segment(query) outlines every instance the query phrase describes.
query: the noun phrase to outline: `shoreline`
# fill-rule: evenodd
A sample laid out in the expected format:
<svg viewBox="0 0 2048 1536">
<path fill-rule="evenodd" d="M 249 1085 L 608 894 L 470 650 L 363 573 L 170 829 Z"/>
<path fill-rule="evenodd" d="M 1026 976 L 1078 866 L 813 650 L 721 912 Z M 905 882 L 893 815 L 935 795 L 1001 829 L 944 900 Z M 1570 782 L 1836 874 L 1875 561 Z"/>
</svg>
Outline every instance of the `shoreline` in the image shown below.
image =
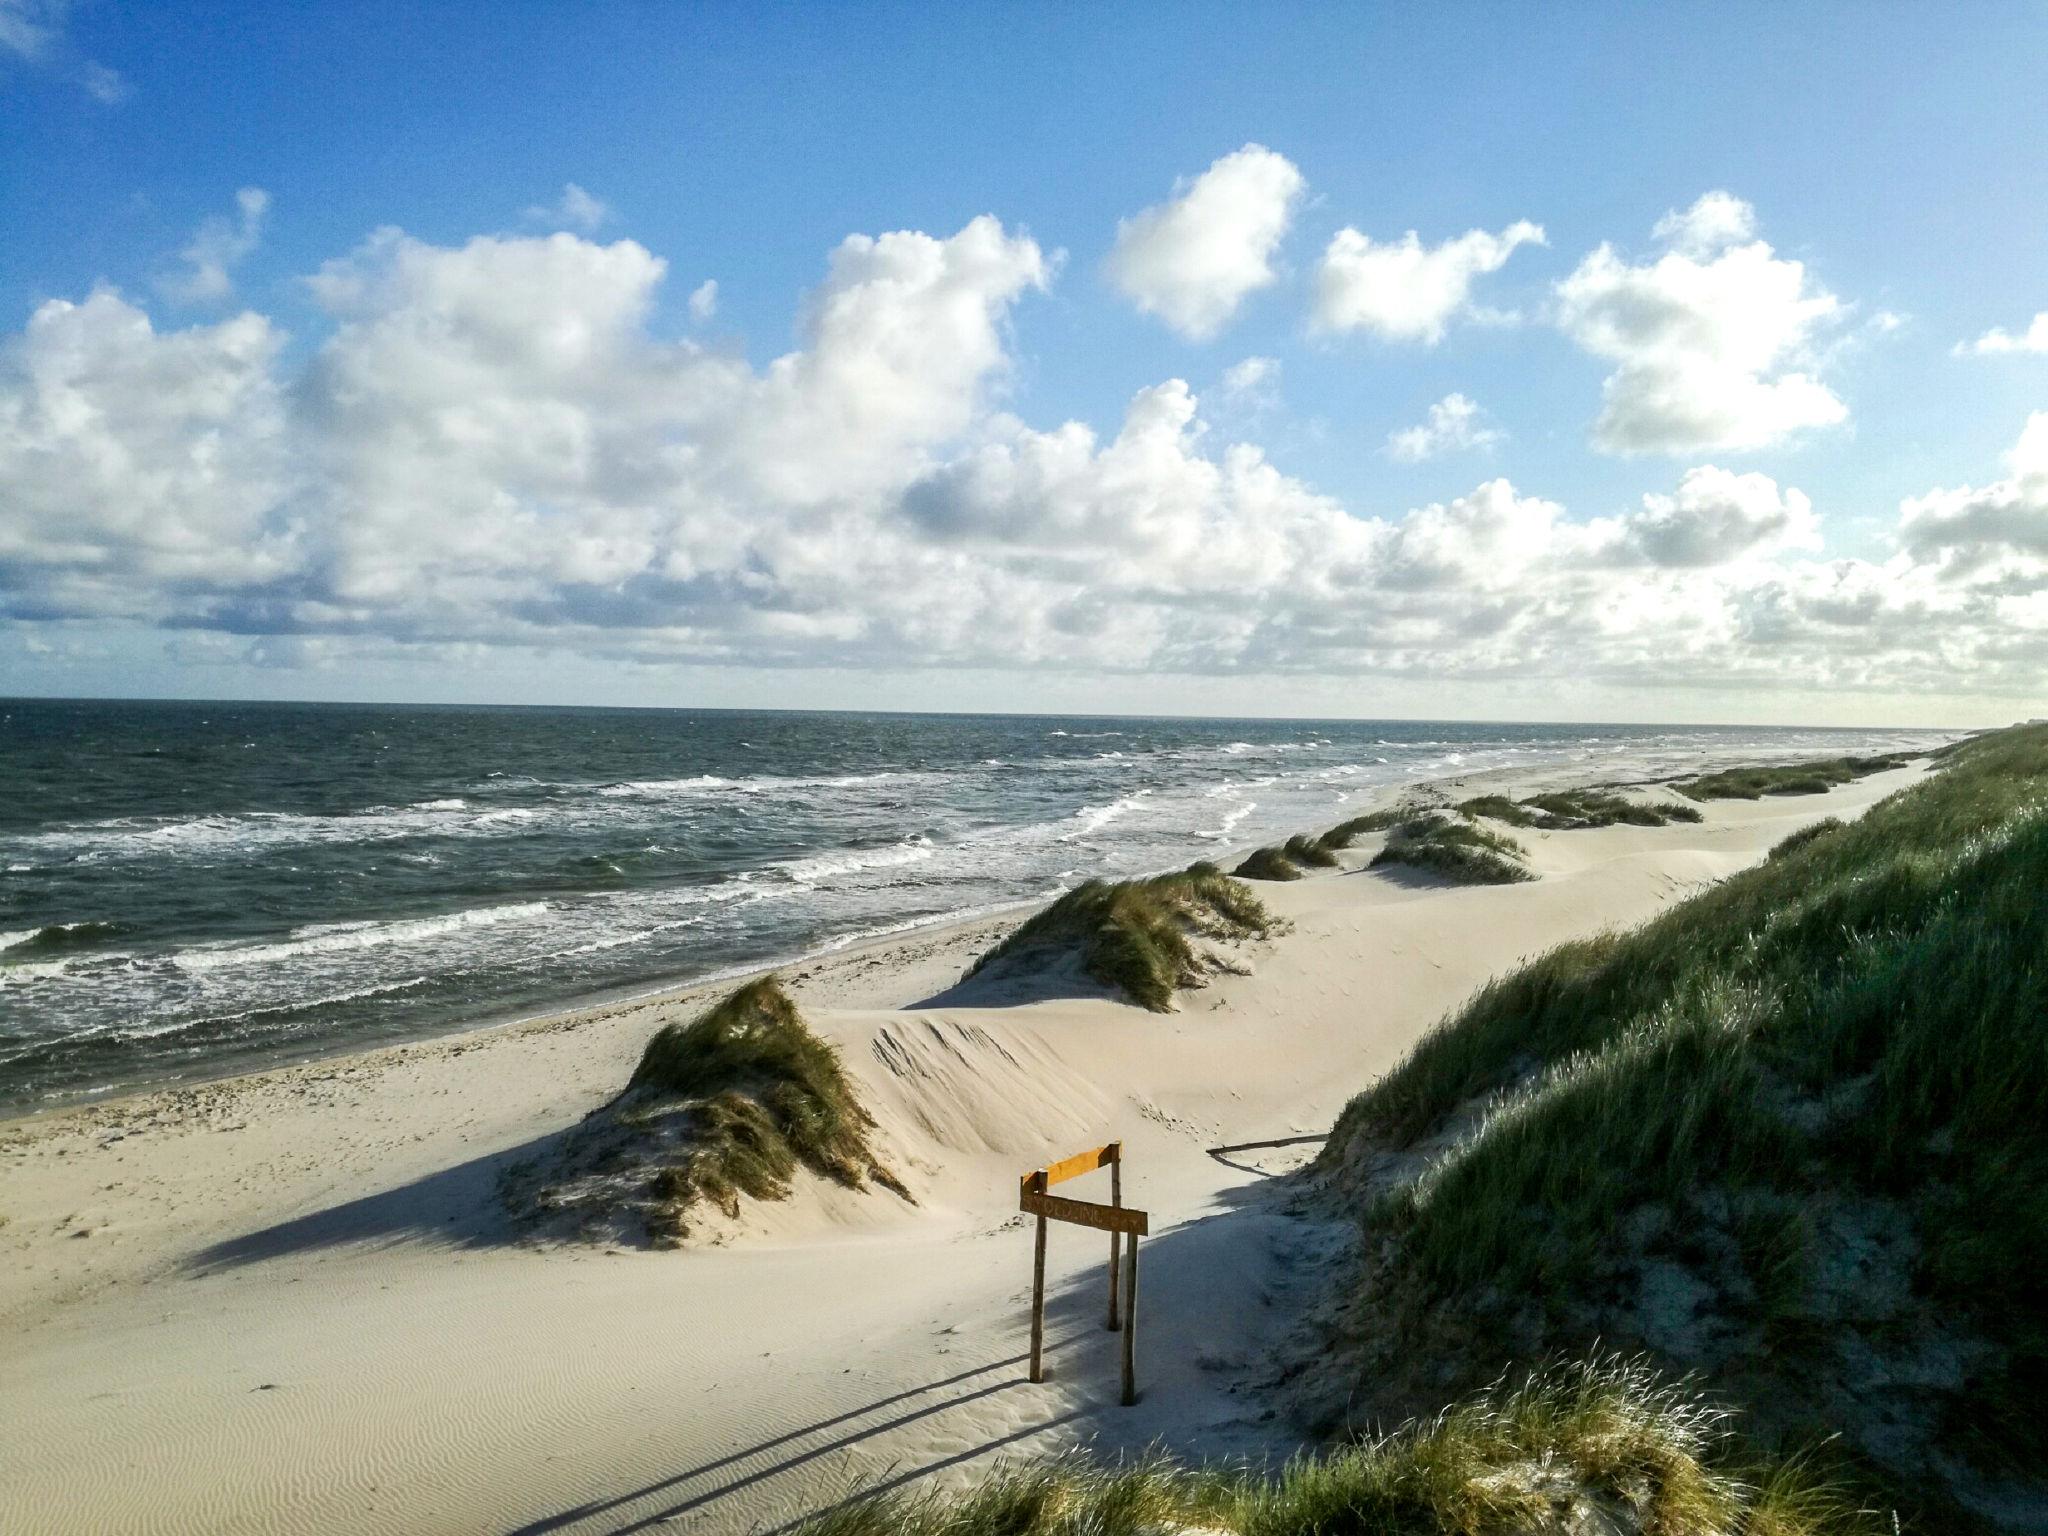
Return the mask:
<svg viewBox="0 0 2048 1536">
<path fill-rule="evenodd" d="M 827 943 L 783 957 L 731 965 L 626 990 L 560 998 L 504 1016 L 466 1021 L 376 1043 L 340 1039 L 264 1063 L 236 1064 L 167 1078 L 142 1078 L 72 1095 L 65 1102 L 0 1101 L 0 1137 L 29 1124 L 50 1124 L 72 1114 L 113 1107 L 150 1096 L 212 1089 L 249 1079 L 518 1030 L 556 1026 L 591 1014 L 692 1001 L 705 991 L 771 973 L 827 963 L 835 958 L 869 957 L 896 947 L 942 938 L 956 928 L 1006 922 L 1042 908 L 1051 898 L 1042 897 L 912 921 L 898 929 Z M 1552 764 L 1502 766 L 1452 774 L 1438 773 L 1375 789 L 1344 807 L 1348 815 L 1413 800 L 1451 802 L 1453 789 L 1469 793 L 1502 783 L 1542 789 L 1572 785 L 1656 787 L 1722 761 L 1721 755 L 1703 750 L 1691 766 L 1651 778 L 1589 750 Z M 1202 858 L 1232 866 L 1258 843 L 1191 843 L 1180 860 L 1142 873 L 1163 873 Z M 1288 828 L 1314 835 L 1321 826 Z M 1819 754 L 1801 750 L 1785 760 Z"/>
<path fill-rule="evenodd" d="M 1255 887 L 1289 931 L 1245 946 L 1171 1013 L 1151 1014 L 1083 988 L 956 988 L 960 973 L 1015 912 L 890 936 L 781 969 L 807 1022 L 836 1048 L 916 1204 L 812 1180 L 673 1253 L 524 1240 L 497 1205 L 498 1178 L 618 1092 L 652 1029 L 732 979 L 197 1084 L 150 1091 L 0 1123 L 0 1314 L 15 1348 L 4 1400 L 26 1430 L 0 1477 L 0 1504 L 48 1512 L 51 1530 L 426 1532 L 459 1529 L 607 1532 L 686 1517 L 706 1533 L 755 1531 L 832 1500 L 852 1481 L 958 1485 L 999 1457 L 1092 1446 L 1105 1456 L 1162 1444 L 1183 1458 L 1282 1458 L 1302 1444 L 1260 1375 L 1291 1323 L 1294 1288 L 1346 1240 L 1337 1228 L 1282 1209 L 1267 1178 L 1304 1162 L 1343 1104 L 1488 977 L 1562 940 L 1644 920 L 1688 892 L 1758 860 L 1786 833 L 1827 815 L 1851 815 L 1925 771 L 1915 765 L 1798 799 L 1710 803 L 1701 824 L 1521 833 L 1543 878 L 1520 886 L 1459 886 L 1367 871 L 1373 837 L 1306 879 Z M 1016 1171 L 1112 1138 L 1127 1144 L 1126 1196 L 1151 1211 L 1140 1406 L 1116 1408 L 1114 1353 L 1102 1344 L 1097 1245 L 1062 1234 L 1050 1259 L 1052 1379 L 1029 1385 L 1017 1367 L 1031 1236 L 1015 1213 Z M 1540 790 L 1614 769 L 1581 761 L 1420 781 L 1371 799 Z"/>
</svg>

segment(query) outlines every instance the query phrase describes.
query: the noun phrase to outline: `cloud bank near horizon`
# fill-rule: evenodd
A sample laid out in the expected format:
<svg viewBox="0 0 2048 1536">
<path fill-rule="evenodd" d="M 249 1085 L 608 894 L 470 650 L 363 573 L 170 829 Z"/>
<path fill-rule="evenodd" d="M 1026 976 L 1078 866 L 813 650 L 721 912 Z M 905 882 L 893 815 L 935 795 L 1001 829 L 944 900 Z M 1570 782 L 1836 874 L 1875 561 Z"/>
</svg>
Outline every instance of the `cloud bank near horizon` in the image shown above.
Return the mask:
<svg viewBox="0 0 2048 1536">
<path fill-rule="evenodd" d="M 301 362 L 275 319 L 257 311 L 172 329 L 111 287 L 40 305 L 0 359 L 0 617 L 21 628 L 136 624 L 274 642 L 277 653 L 346 655 L 350 647 L 537 647 L 640 662 L 783 667 L 1058 669 L 1485 679 L 1568 676 L 1624 686 L 2024 693 L 2048 668 L 2048 412 L 2026 421 L 2001 476 L 1947 490 L 1905 488 L 1885 559 L 1822 559 L 1821 516 L 1800 490 L 1708 458 L 1841 423 L 1849 408 L 1819 377 L 1816 352 L 1847 307 L 1760 239 L 1748 204 L 1716 192 L 1657 224 L 1658 255 L 1635 261 L 1603 243 L 1557 285 L 1550 324 L 1610 366 L 1592 442 L 1603 453 L 1697 456 L 1627 509 L 1567 509 L 1497 476 L 1452 499 L 1404 510 L 1348 508 L 1277 466 L 1258 444 L 1214 429 L 1183 378 L 1140 389 L 1116 426 L 1028 423 L 1004 408 L 1020 305 L 1056 282 L 1060 257 L 988 215 L 942 237 L 914 231 L 848 236 L 800 307 L 797 346 L 761 366 L 659 324 L 667 263 L 635 241 L 579 234 L 487 235 L 445 247 L 383 229 L 303 280 L 331 329 Z M 1247 296 L 1275 283 L 1277 252 L 1306 184 L 1286 158 L 1250 144 L 1122 225 L 1108 276 L 1132 301 L 1189 337 L 1216 335 Z M 1524 220 L 1499 233 L 1379 243 L 1348 227 L 1326 252 L 1305 326 L 1427 345 L 1475 311 L 1474 284 L 1543 232 Z M 1388 451 L 1416 459 L 1500 440 L 1456 393 Z M 186 253 L 199 297 L 224 297 L 236 243 L 266 212 L 244 194 L 244 223 Z M 1238 402 L 1272 388 L 1278 364 L 1249 358 L 1227 375 Z M 585 195 L 559 220 L 590 227 L 601 204 Z M 698 323 L 716 313 L 709 283 L 688 304 Z"/>
</svg>

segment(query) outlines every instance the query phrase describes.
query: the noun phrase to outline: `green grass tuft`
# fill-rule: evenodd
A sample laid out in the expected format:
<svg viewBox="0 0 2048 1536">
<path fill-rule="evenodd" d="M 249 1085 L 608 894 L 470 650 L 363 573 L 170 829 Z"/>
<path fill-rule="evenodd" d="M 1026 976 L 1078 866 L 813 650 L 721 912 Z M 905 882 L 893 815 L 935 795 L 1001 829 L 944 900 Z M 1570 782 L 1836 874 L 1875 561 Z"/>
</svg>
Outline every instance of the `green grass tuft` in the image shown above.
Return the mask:
<svg viewBox="0 0 2048 1536">
<path fill-rule="evenodd" d="M 1265 936 L 1274 924 L 1266 909 L 1246 886 L 1203 861 L 1179 873 L 1119 882 L 1091 880 L 1060 897 L 975 962 L 967 973 L 970 977 L 999 962 L 1065 950 L 1076 950 L 1086 974 L 1152 1011 L 1170 1011 L 1175 990 L 1200 985 L 1207 961 L 1195 941 Z"/>
<path fill-rule="evenodd" d="M 1404 865 L 1467 884 L 1504 884 L 1536 879 L 1527 867 L 1525 851 L 1509 837 L 1448 815 L 1436 814 L 1417 817 L 1399 824 L 1385 847 L 1371 860 L 1371 866 Z"/>
<path fill-rule="evenodd" d="M 1521 827 L 1535 827 L 1544 824 L 1546 818 L 1540 813 L 1501 794 L 1490 794 L 1464 800 L 1456 808 L 1467 817 L 1478 818 L 1482 817 Z"/>
<path fill-rule="evenodd" d="M 1232 872 L 1237 878 L 1275 881 L 1290 881 L 1304 878 L 1304 870 L 1279 847 L 1264 847 L 1253 852 L 1240 862 Z"/>
<path fill-rule="evenodd" d="M 1157 1456 L 1124 1467 L 1102 1467 L 1074 1455 L 996 1472 L 961 1496 L 931 1491 L 858 1498 L 798 1524 L 793 1536 L 1156 1536 L 1197 1529 L 1237 1536 L 1527 1536 L 1535 1532 L 1625 1531 L 1672 1536 L 1878 1536 L 1893 1530 L 1796 1460 L 1742 1465 L 1724 1414 L 1687 1391 L 1661 1383 L 1643 1363 L 1604 1355 L 1495 1384 L 1430 1420 L 1319 1455 L 1303 1454 L 1272 1473 L 1234 1469 L 1185 1470 Z"/>
<path fill-rule="evenodd" d="M 1336 867 L 1339 862 L 1334 852 L 1317 838 L 1304 834 L 1298 834 L 1289 838 L 1282 847 L 1282 853 L 1291 860 L 1305 867 Z"/>
<path fill-rule="evenodd" d="M 1550 830 L 1575 830 L 1609 826 L 1617 823 L 1649 827 L 1662 826 L 1674 821 L 1697 823 L 1703 818 L 1695 806 L 1680 803 L 1635 801 L 1609 791 L 1581 788 L 1537 794 L 1517 803 L 1498 793 L 1461 801 L 1457 809 L 1469 817 L 1482 817 L 1518 826 Z"/>
<path fill-rule="evenodd" d="M 1330 849 L 1348 849 L 1360 835 L 1389 831 L 1406 819 L 1408 813 L 1395 809 L 1386 809 L 1355 817 L 1339 824 L 1323 834 L 1318 842 Z"/>
<path fill-rule="evenodd" d="M 1822 793 L 1868 775 L 1901 767 L 1927 754 L 1901 753 L 1819 760 L 1764 766 L 1735 767 L 1675 783 L 1672 788 L 1694 800 L 1741 798 L 1755 800 L 1767 795 L 1800 795 Z"/>
<path fill-rule="evenodd" d="M 694 1208 L 707 1203 L 736 1218 L 741 1197 L 767 1201 L 785 1199 L 799 1167 L 856 1189 L 873 1180 L 906 1197 L 908 1192 L 871 1152 L 867 1137 L 873 1122 L 859 1102 L 833 1048 L 809 1030 L 776 977 L 747 983 L 688 1023 L 665 1024 L 650 1040 L 626 1089 L 568 1136 L 558 1180 L 533 1196 L 537 1209 L 575 1214 L 591 1225 L 627 1226 L 636 1218 L 654 1242 L 669 1245 L 686 1237 Z"/>
<path fill-rule="evenodd" d="M 1844 827 L 1845 823 L 1838 818 L 1830 816 L 1821 819 L 1788 835 L 1770 849 L 1768 857 L 1774 860 L 1789 856 L 1831 833 Z"/>
</svg>

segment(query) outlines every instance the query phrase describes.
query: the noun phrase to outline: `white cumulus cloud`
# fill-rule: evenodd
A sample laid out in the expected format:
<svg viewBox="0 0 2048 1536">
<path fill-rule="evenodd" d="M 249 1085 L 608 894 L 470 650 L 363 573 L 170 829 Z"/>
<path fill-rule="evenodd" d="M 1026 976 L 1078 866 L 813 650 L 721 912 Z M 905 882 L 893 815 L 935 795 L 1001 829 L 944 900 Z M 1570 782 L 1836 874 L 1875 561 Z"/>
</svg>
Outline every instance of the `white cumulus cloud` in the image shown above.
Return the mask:
<svg viewBox="0 0 2048 1536">
<path fill-rule="evenodd" d="M 1816 509 L 1797 488 L 1705 463 L 1656 485 L 1625 510 L 1573 509 L 1500 476 L 1413 510 L 1348 506 L 1204 423 L 1203 401 L 1179 378 L 1138 389 L 1117 426 L 1026 422 L 1004 408 L 1010 326 L 1053 266 L 1034 241 L 985 216 L 944 237 L 908 230 L 843 240 L 799 310 L 795 346 L 762 366 L 676 337 L 662 313 L 666 263 L 638 243 L 557 234 L 437 245 L 388 229 L 318 269 L 306 285 L 333 327 L 307 361 L 293 361 L 275 324 L 257 313 L 167 331 L 113 290 L 45 303 L 0 349 L 0 621 L 25 636 L 131 629 L 200 651 L 283 665 L 486 651 L 746 667 L 939 667 L 1570 682 L 1610 686 L 2037 693 L 2048 646 L 2048 412 L 2029 419 L 2000 480 L 1906 499 L 1887 559 L 1822 558 Z"/>
<path fill-rule="evenodd" d="M 2027 328 L 2016 335 L 1996 326 L 1972 341 L 1958 343 L 1954 349 L 1956 355 L 1992 355 L 2018 353 L 2048 353 L 2048 310 L 2036 314 Z"/>
<path fill-rule="evenodd" d="M 1558 324 L 1582 349 L 1616 365 L 1603 386 L 1603 407 L 1592 432 L 1596 447 L 1618 455 L 1757 448 L 1780 442 L 1801 430 L 1844 422 L 1848 408 L 1812 372 L 1815 339 L 1845 313 L 1840 300 L 1810 280 L 1802 262 L 1778 257 L 1755 233 L 1754 211 L 1725 192 L 1709 192 L 1685 212 L 1668 214 L 1656 228 L 1670 248 L 1653 261 L 1636 266 L 1603 243 L 1557 286 Z"/>
<path fill-rule="evenodd" d="M 233 292 L 233 271 L 259 244 L 270 201 L 268 193 L 258 187 L 244 187 L 237 192 L 235 217 L 211 216 L 204 220 L 179 255 L 183 269 L 158 277 L 157 287 L 168 296 L 184 302 L 201 303 L 223 300 Z"/>
<path fill-rule="evenodd" d="M 1502 432 L 1485 424 L 1484 413 L 1476 403 L 1456 391 L 1430 406 L 1423 423 L 1390 433 L 1386 452 L 1397 461 L 1416 464 L 1448 452 L 1492 448 L 1505 438 Z"/>
<path fill-rule="evenodd" d="M 1318 270 L 1311 328 L 1324 333 L 1366 331 L 1388 341 L 1439 342 L 1453 319 L 1469 310 L 1471 290 L 1476 278 L 1499 270 L 1521 244 L 1545 244 L 1544 230 L 1534 223 L 1520 220 L 1497 234 L 1478 230 L 1426 247 L 1412 229 L 1399 240 L 1380 243 L 1350 226 L 1340 230 L 1327 245 Z"/>
<path fill-rule="evenodd" d="M 534 223 L 551 224 L 560 229 L 576 229 L 590 234 L 612 217 L 610 206 L 574 182 L 565 184 L 561 196 L 552 204 L 530 206 L 525 211 L 525 218 Z"/>
<path fill-rule="evenodd" d="M 1948 576 L 1980 575 L 1990 568 L 2017 566 L 2037 583 L 2048 568 L 2048 411 L 2031 413 L 2015 446 L 2007 453 L 2008 477 L 1984 486 L 1934 490 L 1903 504 L 1900 534 L 1904 547 L 1919 559 L 1937 563 Z"/>
<path fill-rule="evenodd" d="M 1646 493 L 1641 511 L 1613 524 L 1596 524 L 1600 534 L 1613 533 L 1610 551 L 1634 556 L 1653 566 L 1703 569 L 1761 555 L 1795 550 L 1816 551 L 1821 547 L 1820 525 L 1808 497 L 1759 473 L 1738 474 L 1704 465 L 1686 472 L 1675 494 Z"/>
<path fill-rule="evenodd" d="M 688 311 L 693 321 L 700 324 L 707 322 L 716 315 L 718 307 L 719 285 L 716 279 L 706 279 L 691 292 L 687 301 Z"/>
<path fill-rule="evenodd" d="M 1143 311 L 1156 315 L 1187 339 L 1204 340 L 1218 333 L 1246 296 L 1276 281 L 1273 259 L 1306 185 L 1300 171 L 1284 156 L 1253 142 L 1221 158 L 1193 180 L 1176 185 L 1174 197 L 1122 221 L 1106 268 L 1111 282 Z"/>
</svg>

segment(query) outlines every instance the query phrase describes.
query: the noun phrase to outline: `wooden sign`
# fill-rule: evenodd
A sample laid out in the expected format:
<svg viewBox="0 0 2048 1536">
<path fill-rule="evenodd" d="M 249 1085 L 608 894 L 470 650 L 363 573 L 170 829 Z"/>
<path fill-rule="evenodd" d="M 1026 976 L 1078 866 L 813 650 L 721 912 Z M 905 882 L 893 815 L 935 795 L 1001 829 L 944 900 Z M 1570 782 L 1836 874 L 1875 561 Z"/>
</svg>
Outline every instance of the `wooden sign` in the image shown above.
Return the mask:
<svg viewBox="0 0 2048 1536">
<path fill-rule="evenodd" d="M 1127 1406 L 1135 1403 L 1135 1319 L 1138 1265 L 1137 1237 L 1149 1234 L 1149 1213 L 1124 1207 L 1121 1202 L 1121 1142 L 1114 1142 L 1074 1155 L 1020 1177 L 1020 1210 L 1036 1217 L 1031 1330 L 1030 1381 L 1043 1382 L 1044 1278 L 1048 1220 L 1057 1220 L 1109 1232 L 1111 1241 L 1107 1328 L 1122 1333 L 1122 1403 Z M 1111 1203 L 1105 1204 L 1051 1196 L 1048 1187 L 1105 1167 L 1111 1171 Z M 1119 1318 L 1119 1282 L 1121 1277 L 1123 1316 Z"/>
<path fill-rule="evenodd" d="M 1020 1199 L 1020 1209 L 1024 1212 L 1108 1232 L 1149 1236 L 1148 1213 L 1140 1210 L 1026 1191 Z"/>
<path fill-rule="evenodd" d="M 1112 1143 L 1060 1160 L 1043 1170 L 1048 1185 L 1055 1185 L 1120 1161 L 1120 1143 Z"/>
</svg>

